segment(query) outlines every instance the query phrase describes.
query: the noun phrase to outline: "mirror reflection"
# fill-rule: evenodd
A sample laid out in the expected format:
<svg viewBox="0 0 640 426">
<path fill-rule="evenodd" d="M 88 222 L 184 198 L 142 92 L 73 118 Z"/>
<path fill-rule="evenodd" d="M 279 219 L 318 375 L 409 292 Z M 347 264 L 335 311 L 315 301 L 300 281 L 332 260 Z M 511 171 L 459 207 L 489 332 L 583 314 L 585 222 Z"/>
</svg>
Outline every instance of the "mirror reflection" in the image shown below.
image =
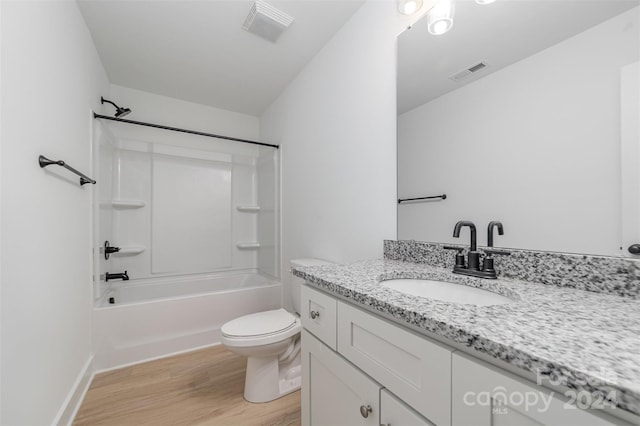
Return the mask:
<svg viewBox="0 0 640 426">
<path fill-rule="evenodd" d="M 637 136 L 620 131 L 625 125 L 637 128 L 638 117 L 630 112 L 624 97 L 638 81 L 637 63 L 640 58 L 639 1 L 607 0 L 500 0 L 484 5 L 472 0 L 457 0 L 451 28 L 441 36 L 430 33 L 426 16 L 398 37 L 398 197 L 402 199 L 447 194 L 447 198 L 398 204 L 398 238 L 437 242 L 467 244 L 468 237 L 452 238 L 453 227 L 458 220 L 471 220 L 478 226 L 478 245 L 486 245 L 486 225 L 494 219 L 504 223 L 504 235 L 496 237 L 494 246 L 538 250 L 611 255 L 630 255 L 623 249 L 624 231 L 622 223 L 623 205 L 639 195 L 624 192 L 621 175 L 621 144 L 631 137 L 637 145 Z"/>
</svg>

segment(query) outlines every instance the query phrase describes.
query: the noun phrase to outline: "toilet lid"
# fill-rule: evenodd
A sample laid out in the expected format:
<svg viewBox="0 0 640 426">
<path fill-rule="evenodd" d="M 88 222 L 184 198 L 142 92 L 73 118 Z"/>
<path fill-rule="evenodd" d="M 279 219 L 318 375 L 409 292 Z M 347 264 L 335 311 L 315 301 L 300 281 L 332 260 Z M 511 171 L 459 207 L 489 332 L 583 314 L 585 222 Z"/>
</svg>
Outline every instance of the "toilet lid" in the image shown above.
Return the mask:
<svg viewBox="0 0 640 426">
<path fill-rule="evenodd" d="M 228 322 L 221 327 L 221 331 L 225 336 L 248 337 L 262 336 L 281 332 L 295 326 L 295 317 L 284 309 L 273 310 L 246 315 Z"/>
</svg>

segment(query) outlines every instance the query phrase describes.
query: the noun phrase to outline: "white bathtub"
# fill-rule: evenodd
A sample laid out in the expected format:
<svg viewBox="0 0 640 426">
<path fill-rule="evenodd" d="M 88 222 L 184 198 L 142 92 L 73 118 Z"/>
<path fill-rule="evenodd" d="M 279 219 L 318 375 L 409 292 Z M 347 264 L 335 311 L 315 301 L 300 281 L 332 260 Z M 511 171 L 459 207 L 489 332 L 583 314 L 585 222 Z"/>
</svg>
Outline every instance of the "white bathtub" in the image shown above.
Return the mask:
<svg viewBox="0 0 640 426">
<path fill-rule="evenodd" d="M 106 370 L 193 349 L 217 344 L 221 342 L 220 328 L 225 322 L 242 315 L 281 307 L 281 286 L 279 282 L 258 274 L 240 273 L 242 274 L 185 277 L 151 280 L 140 280 L 133 283 L 116 283 L 107 290 L 94 310 L 94 342 L 96 370 Z M 111 297 L 114 303 L 108 303 Z"/>
</svg>

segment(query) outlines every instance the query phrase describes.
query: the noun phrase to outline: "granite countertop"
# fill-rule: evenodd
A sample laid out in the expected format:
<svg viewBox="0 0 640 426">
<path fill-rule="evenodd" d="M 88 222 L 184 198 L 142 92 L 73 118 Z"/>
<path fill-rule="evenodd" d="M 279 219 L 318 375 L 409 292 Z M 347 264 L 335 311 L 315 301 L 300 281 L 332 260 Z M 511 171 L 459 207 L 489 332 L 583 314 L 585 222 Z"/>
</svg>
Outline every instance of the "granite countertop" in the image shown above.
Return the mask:
<svg viewBox="0 0 640 426">
<path fill-rule="evenodd" d="M 346 265 L 327 265 L 293 269 L 295 275 L 308 281 L 312 286 L 345 299 L 354 304 L 376 311 L 401 323 L 406 323 L 451 342 L 483 353 L 510 365 L 575 390 L 588 392 L 593 395 L 613 396 L 612 405 L 640 416 L 640 300 L 613 295 L 513 280 L 486 280 L 454 274 L 449 270 L 422 264 L 390 260 L 372 260 Z M 468 285 L 493 291 L 516 300 L 514 303 L 488 306 L 464 305 L 407 295 L 381 286 L 378 282 L 394 278 L 419 278 L 439 280 Z"/>
</svg>

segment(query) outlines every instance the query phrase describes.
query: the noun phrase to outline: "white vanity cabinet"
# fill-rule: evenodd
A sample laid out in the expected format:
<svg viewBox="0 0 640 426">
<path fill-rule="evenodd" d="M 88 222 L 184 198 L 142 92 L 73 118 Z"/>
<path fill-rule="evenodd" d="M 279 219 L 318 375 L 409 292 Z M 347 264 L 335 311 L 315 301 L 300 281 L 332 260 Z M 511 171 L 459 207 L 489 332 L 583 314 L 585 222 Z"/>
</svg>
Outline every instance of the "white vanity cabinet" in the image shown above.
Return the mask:
<svg viewBox="0 0 640 426">
<path fill-rule="evenodd" d="M 302 366 L 303 370 L 302 393 L 302 424 L 308 426 L 420 426 L 424 425 L 485 426 L 571 425 L 590 426 L 640 424 L 634 421 L 628 423 L 601 410 L 583 410 L 571 407 L 561 395 L 517 376 L 387 320 L 304 285 L 302 291 Z"/>
<path fill-rule="evenodd" d="M 378 383 L 321 342 L 307 331 L 303 329 L 302 336 L 303 385 L 302 390 L 302 424 L 306 426 L 377 426 L 381 425 L 394 426 L 434 426 Z"/>
<path fill-rule="evenodd" d="M 307 404 L 303 404 L 303 424 L 318 426 L 356 426 L 360 425 L 379 426 L 380 412 L 379 394 L 381 386 L 341 357 L 305 330 L 302 331 L 303 381 L 303 398 Z"/>
<path fill-rule="evenodd" d="M 318 291 L 305 286 L 302 290 L 302 361 L 303 373 L 302 396 L 302 424 L 311 426 L 370 425 L 391 424 L 395 426 L 433 425 L 399 399 L 414 401 L 423 407 L 422 401 L 447 416 L 445 423 L 449 423 L 450 389 L 450 370 L 439 368 L 424 368 L 430 363 L 427 358 L 436 352 L 450 364 L 450 352 L 438 347 L 430 347 L 426 340 L 387 323 Z M 438 395 L 443 395 L 447 407 L 443 410 L 442 403 L 433 391 L 438 385 L 439 380 L 446 388 Z M 400 390 L 400 399 L 388 391 Z M 423 394 L 428 387 L 431 395 Z"/>
<path fill-rule="evenodd" d="M 452 349 L 409 331 L 369 313 L 342 302 L 338 302 L 337 339 L 338 352 L 344 357 L 383 385 L 391 392 L 435 424 L 451 424 L 451 361 Z"/>
<path fill-rule="evenodd" d="M 566 399 L 551 391 L 542 388 L 484 362 L 474 359 L 468 355 L 457 352 L 452 355 L 452 421 L 455 426 L 490 426 L 511 425 L 530 426 L 528 425 L 598 426 L 628 423 L 604 415 L 598 416 L 592 412 L 579 409 L 568 404 Z M 570 395 L 579 396 L 575 391 L 569 391 Z"/>
<path fill-rule="evenodd" d="M 434 424 L 425 419 L 395 396 L 386 389 L 382 389 L 380 393 L 381 417 L 380 426 L 392 426 L 396 425 L 407 426 L 432 426 Z"/>
<path fill-rule="evenodd" d="M 337 300 L 330 296 L 312 289 L 304 285 L 301 290 L 301 313 L 300 311 L 302 326 L 309 331 L 332 349 L 336 351 L 336 332 L 337 310 Z"/>
</svg>

